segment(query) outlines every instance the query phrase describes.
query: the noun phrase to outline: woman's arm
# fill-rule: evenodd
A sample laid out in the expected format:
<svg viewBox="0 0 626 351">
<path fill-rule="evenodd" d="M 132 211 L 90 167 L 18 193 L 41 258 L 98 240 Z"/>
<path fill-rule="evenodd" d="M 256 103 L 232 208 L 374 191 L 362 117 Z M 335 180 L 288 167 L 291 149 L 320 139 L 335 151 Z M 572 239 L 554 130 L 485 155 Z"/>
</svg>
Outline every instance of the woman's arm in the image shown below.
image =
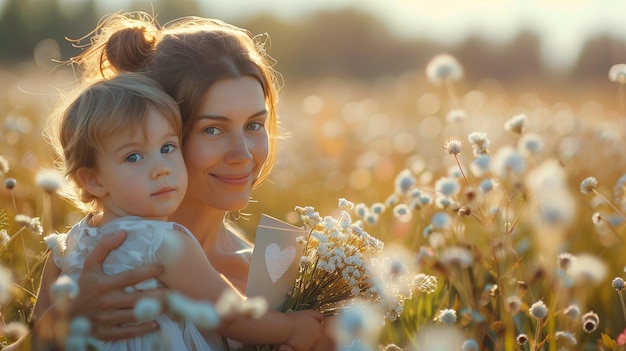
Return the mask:
<svg viewBox="0 0 626 351">
<path fill-rule="evenodd" d="M 240 293 L 230 285 L 210 263 L 203 250 L 193 238 L 181 232 L 175 232 L 173 240 L 165 240 L 156 253 L 158 260 L 165 266 L 165 272 L 157 278 L 168 287 L 179 292 L 192 299 L 215 303 L 226 289 L 234 291 L 244 298 Z M 320 322 L 324 319 L 321 313 L 310 310 L 286 314 L 273 311 L 269 311 L 257 320 L 242 316 L 231 318 L 217 326 L 216 332 L 221 335 L 237 341 L 249 344 L 286 344 L 296 350 L 307 350 L 312 347 L 319 337 L 321 332 Z"/>
<path fill-rule="evenodd" d="M 116 340 L 138 336 L 154 331 L 159 325 L 155 322 L 147 322 L 139 324 L 125 325 L 136 322 L 132 309 L 139 298 L 148 297 L 162 298 L 166 292 L 162 289 L 148 291 L 124 292 L 125 287 L 132 286 L 147 279 L 154 278 L 163 273 L 163 267 L 156 264 L 146 266 L 113 275 L 107 275 L 103 272 L 102 263 L 111 251 L 120 246 L 126 238 L 126 232 L 120 232 L 114 234 L 103 236 L 102 240 L 95 246 L 93 250 L 86 258 L 83 269 L 78 279 L 79 293 L 69 304 L 69 317 L 82 316 L 88 318 L 92 325 L 92 335 L 101 340 Z"/>
</svg>

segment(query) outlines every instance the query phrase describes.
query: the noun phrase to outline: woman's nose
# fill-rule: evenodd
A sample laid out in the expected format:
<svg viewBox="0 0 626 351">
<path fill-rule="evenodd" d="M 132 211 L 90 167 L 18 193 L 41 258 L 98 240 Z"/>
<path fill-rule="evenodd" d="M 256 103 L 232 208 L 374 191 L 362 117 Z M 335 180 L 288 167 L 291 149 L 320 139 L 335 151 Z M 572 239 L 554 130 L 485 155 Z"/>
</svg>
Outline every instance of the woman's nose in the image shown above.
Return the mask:
<svg viewBox="0 0 626 351">
<path fill-rule="evenodd" d="M 249 148 L 250 142 L 246 139 L 245 135 L 238 134 L 233 136 L 229 151 L 226 155 L 227 162 L 232 163 L 239 163 L 246 162 L 252 159 L 252 154 Z"/>
</svg>

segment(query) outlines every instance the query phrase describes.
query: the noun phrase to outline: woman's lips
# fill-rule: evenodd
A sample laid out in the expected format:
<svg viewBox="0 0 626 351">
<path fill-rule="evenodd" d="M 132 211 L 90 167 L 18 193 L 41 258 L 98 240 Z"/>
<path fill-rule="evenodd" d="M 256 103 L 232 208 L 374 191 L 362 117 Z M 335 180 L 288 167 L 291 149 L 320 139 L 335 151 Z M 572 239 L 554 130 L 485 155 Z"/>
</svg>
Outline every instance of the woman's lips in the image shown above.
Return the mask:
<svg viewBox="0 0 626 351">
<path fill-rule="evenodd" d="M 226 183 L 232 185 L 244 185 L 248 184 L 251 178 L 251 173 L 246 173 L 248 174 L 238 175 L 217 175 L 213 174 L 213 177 L 221 182 Z"/>
</svg>

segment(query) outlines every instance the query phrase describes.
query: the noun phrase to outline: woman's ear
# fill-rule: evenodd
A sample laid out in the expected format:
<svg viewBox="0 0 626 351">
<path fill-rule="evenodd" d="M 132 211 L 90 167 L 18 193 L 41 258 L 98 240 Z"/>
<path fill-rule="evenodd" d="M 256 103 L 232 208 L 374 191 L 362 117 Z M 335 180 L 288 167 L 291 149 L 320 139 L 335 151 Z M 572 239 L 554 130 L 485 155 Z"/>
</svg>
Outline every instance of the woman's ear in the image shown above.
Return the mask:
<svg viewBox="0 0 626 351">
<path fill-rule="evenodd" d="M 85 190 L 94 196 L 101 198 L 105 196 L 108 192 L 104 185 L 99 181 L 97 172 L 95 169 L 84 167 L 82 167 L 77 170 L 77 177 L 80 184 Z"/>
</svg>

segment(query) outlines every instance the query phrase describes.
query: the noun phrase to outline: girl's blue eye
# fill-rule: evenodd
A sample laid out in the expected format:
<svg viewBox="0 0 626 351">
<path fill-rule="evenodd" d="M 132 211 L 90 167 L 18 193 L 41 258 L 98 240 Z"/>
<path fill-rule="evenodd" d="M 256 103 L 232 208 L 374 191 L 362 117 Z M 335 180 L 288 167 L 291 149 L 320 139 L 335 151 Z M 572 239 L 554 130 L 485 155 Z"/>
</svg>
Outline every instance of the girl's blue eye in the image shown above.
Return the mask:
<svg viewBox="0 0 626 351">
<path fill-rule="evenodd" d="M 126 157 L 126 161 L 131 162 L 129 163 L 134 163 L 140 161 L 144 157 L 137 153 L 132 153 L 134 154 L 131 154 Z"/>
<path fill-rule="evenodd" d="M 173 144 L 166 144 L 161 147 L 161 153 L 165 154 L 170 153 L 174 151 L 175 147 Z"/>
</svg>

